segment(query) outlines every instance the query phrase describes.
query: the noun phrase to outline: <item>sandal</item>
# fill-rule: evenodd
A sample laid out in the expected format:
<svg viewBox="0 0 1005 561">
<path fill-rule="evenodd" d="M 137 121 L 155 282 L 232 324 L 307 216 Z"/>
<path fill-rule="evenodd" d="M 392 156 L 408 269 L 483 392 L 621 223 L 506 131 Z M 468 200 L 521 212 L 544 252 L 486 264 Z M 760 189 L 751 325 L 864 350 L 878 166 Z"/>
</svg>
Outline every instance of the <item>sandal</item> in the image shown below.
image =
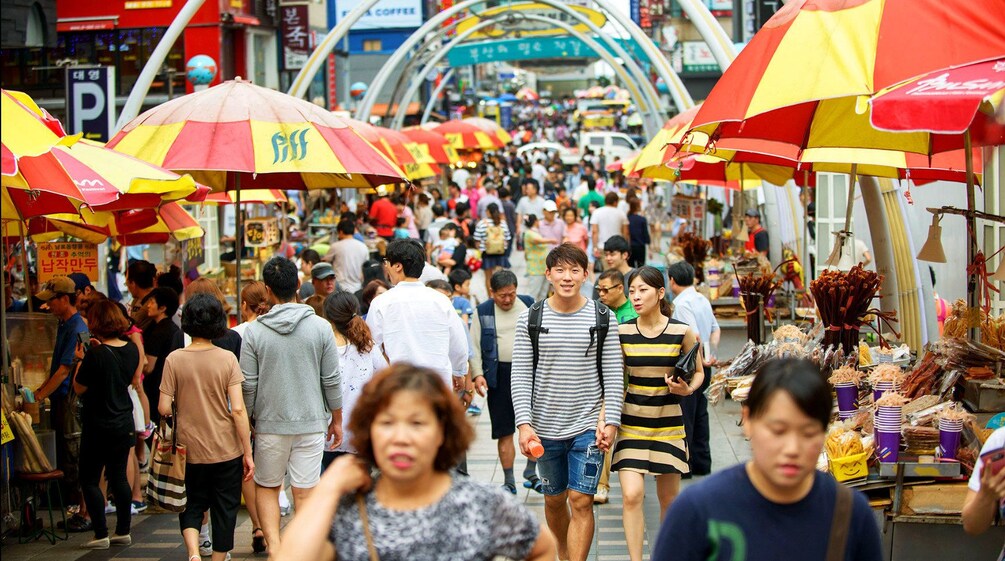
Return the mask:
<svg viewBox="0 0 1005 561">
<path fill-rule="evenodd" d="M 524 488 L 531 489 L 538 493 L 543 493 L 543 484 L 538 476 L 535 473 L 533 476 L 527 477 L 523 484 Z"/>
<path fill-rule="evenodd" d="M 262 553 L 266 551 L 266 543 L 264 535 L 254 535 L 261 531 L 262 533 L 262 528 L 254 528 L 253 533 L 252 548 L 254 553 Z"/>
</svg>

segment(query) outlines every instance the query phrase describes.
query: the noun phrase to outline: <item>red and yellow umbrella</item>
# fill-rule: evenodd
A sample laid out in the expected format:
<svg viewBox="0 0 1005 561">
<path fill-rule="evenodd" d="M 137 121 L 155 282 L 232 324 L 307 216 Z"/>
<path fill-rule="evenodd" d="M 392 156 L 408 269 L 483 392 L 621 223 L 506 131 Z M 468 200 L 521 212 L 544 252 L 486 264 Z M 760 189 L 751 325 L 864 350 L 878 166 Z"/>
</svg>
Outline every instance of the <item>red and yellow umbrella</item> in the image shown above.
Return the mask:
<svg viewBox="0 0 1005 561">
<path fill-rule="evenodd" d="M 66 136 L 59 121 L 53 118 L 35 104 L 31 97 L 24 93 L 10 90 L 1 90 L 0 95 L 2 118 L 2 141 L 0 147 L 0 172 L 4 176 L 15 176 L 18 172 L 18 159 L 28 156 L 40 156 L 49 152 L 52 147 L 58 144 L 72 144 L 79 139 L 81 135 Z"/>
<path fill-rule="evenodd" d="M 504 145 L 498 140 L 493 140 L 492 135 L 476 125 L 459 120 L 451 120 L 435 126 L 431 129 L 446 137 L 452 147 L 457 150 L 471 151 L 480 150 L 493 150 Z"/>
<path fill-rule="evenodd" d="M 440 133 L 420 127 L 410 127 L 402 130 L 401 133 L 424 149 L 436 164 L 447 165 L 453 165 L 459 163 L 461 160 L 456 150 L 445 136 Z"/>
<path fill-rule="evenodd" d="M 108 144 L 112 148 L 174 171 L 191 173 L 196 180 L 217 190 L 240 188 L 278 188 L 282 189 L 355 188 L 405 181 L 404 172 L 345 122 L 323 108 L 300 99 L 241 80 L 232 80 L 211 88 L 169 101 L 142 114 L 125 126 Z"/>
<path fill-rule="evenodd" d="M 512 136 L 494 120 L 481 117 L 471 117 L 461 120 L 474 125 L 490 135 L 495 140 L 499 142 L 498 148 L 513 142 Z"/>
<path fill-rule="evenodd" d="M 962 133 L 969 132 L 974 145 L 1005 145 L 1005 124 L 995 119 L 996 113 L 1002 109 L 1005 95 L 1005 57 L 958 67 L 942 69 L 914 78 L 883 90 L 870 99 L 870 121 L 875 128 L 887 131 L 923 131 L 937 133 L 935 140 L 949 149 L 962 147 Z"/>
<path fill-rule="evenodd" d="M 1005 29 L 1000 16 L 1003 9 L 1001 0 L 794 0 L 785 4 L 759 31 L 718 81 L 694 120 L 695 126 L 732 121 L 737 122 L 772 110 L 815 101 L 874 94 L 883 88 L 932 70 L 1000 57 L 1005 51 Z"/>
<path fill-rule="evenodd" d="M 23 221 L 12 220 L 3 222 L 2 237 L 13 239 L 19 237 L 22 232 L 36 242 L 49 241 L 62 237 L 70 236 L 92 243 L 102 243 L 110 237 L 123 245 L 133 245 L 165 243 L 172 237 L 180 241 L 201 237 L 205 234 L 196 220 L 176 202 L 166 202 L 158 208 L 149 208 L 120 211 L 107 211 L 93 212 L 84 207 L 77 214 L 57 214 L 31 218 Z"/>
<path fill-rule="evenodd" d="M 424 145 L 417 143 L 400 131 L 382 127 L 376 127 L 381 137 L 381 143 L 389 148 L 392 152 L 396 161 L 401 162 L 412 160 L 407 164 L 400 164 L 410 179 L 415 180 L 438 176 L 441 172 L 435 160 Z"/>
<path fill-rule="evenodd" d="M 284 203 L 289 200 L 283 191 L 274 189 L 242 189 L 240 195 L 241 203 L 266 204 Z M 227 192 L 219 192 L 208 195 L 203 202 L 205 204 L 218 205 L 237 204 L 237 191 L 229 191 Z"/>
</svg>

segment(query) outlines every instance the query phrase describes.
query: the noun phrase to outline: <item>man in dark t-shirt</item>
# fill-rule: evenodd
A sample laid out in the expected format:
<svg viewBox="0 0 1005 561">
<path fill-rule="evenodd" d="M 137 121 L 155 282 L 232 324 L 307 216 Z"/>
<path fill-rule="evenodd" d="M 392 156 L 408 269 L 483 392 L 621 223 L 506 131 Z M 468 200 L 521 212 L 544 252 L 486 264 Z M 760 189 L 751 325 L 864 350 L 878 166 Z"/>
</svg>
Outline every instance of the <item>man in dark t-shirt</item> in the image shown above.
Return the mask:
<svg viewBox="0 0 1005 561">
<path fill-rule="evenodd" d="M 160 386 L 165 359 L 174 348 L 174 339 L 179 330 L 172 319 L 179 306 L 179 297 L 173 289 L 158 287 L 146 295 L 141 304 L 151 322 L 143 332 L 144 351 L 146 358 L 144 369 L 143 387 L 151 405 L 159 402 Z M 151 422 L 158 423 L 161 415 L 153 405 L 150 409 Z"/>
</svg>

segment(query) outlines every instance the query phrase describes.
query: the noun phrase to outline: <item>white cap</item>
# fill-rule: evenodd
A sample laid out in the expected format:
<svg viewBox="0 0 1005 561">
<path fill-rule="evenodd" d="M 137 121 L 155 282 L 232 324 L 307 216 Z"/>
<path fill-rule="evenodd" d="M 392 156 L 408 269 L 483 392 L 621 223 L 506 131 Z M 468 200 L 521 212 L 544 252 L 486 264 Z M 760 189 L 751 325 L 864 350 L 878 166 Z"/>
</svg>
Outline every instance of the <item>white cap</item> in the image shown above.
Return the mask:
<svg viewBox="0 0 1005 561">
<path fill-rule="evenodd" d="M 546 200 L 543 206 L 543 210 L 550 212 L 557 212 L 557 206 L 554 200 Z"/>
</svg>

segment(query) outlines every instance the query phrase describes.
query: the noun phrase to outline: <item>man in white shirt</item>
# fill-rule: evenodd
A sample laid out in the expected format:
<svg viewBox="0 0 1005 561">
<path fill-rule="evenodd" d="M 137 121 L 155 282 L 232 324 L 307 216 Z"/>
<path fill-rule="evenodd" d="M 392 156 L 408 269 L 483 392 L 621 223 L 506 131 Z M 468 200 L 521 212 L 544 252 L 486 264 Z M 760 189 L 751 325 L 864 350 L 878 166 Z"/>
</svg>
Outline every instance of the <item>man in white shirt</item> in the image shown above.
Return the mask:
<svg viewBox="0 0 1005 561">
<path fill-rule="evenodd" d="M 423 249 L 417 240 L 394 240 L 387 247 L 385 259 L 385 273 L 393 287 L 372 301 L 366 319 L 372 334 L 375 346 L 382 349 L 389 363 L 405 362 L 430 368 L 439 373 L 445 382 L 456 390 L 466 388 L 465 380 L 468 366 L 468 340 L 465 326 L 447 297 L 419 282 L 425 262 Z"/>
<path fill-rule="evenodd" d="M 331 245 L 323 260 L 331 263 L 335 273 L 335 277 L 341 289 L 351 292 L 355 292 L 361 289 L 363 264 L 369 257 L 370 252 L 366 245 L 353 237 L 355 230 L 354 221 L 342 219 L 337 226 L 338 241 Z"/>
<path fill-rule="evenodd" d="M 525 196 L 520 198 L 516 206 L 516 211 L 518 215 L 517 228 L 517 238 L 522 231 L 525 219 L 532 214 L 539 219 L 543 218 L 545 199 L 538 195 L 538 185 L 530 180 L 525 180 L 524 185 L 524 192 Z"/>
<path fill-rule="evenodd" d="M 537 156 L 534 161 L 535 162 L 532 166 L 531 176 L 537 181 L 538 185 L 542 185 L 547 175 L 547 169 L 544 165 L 544 160 L 542 156 Z"/>
<path fill-rule="evenodd" d="M 673 319 L 686 323 L 697 332 L 702 345 L 703 365 L 706 373 L 705 380 L 699 390 L 681 400 L 687 442 L 690 453 L 689 461 L 692 475 L 707 475 L 711 472 L 710 439 L 707 397 L 703 394 L 711 379 L 711 368 L 719 344 L 721 332 L 708 299 L 694 289 L 695 274 L 694 268 L 686 261 L 679 261 L 667 267 L 670 291 L 674 294 L 673 304 L 674 308 Z"/>
<path fill-rule="evenodd" d="M 605 206 L 596 210 L 590 217 L 590 221 L 595 259 L 603 256 L 602 249 L 607 240 L 613 236 L 620 235 L 630 243 L 628 216 L 617 208 L 619 197 L 617 193 L 606 193 L 605 198 Z"/>
</svg>

